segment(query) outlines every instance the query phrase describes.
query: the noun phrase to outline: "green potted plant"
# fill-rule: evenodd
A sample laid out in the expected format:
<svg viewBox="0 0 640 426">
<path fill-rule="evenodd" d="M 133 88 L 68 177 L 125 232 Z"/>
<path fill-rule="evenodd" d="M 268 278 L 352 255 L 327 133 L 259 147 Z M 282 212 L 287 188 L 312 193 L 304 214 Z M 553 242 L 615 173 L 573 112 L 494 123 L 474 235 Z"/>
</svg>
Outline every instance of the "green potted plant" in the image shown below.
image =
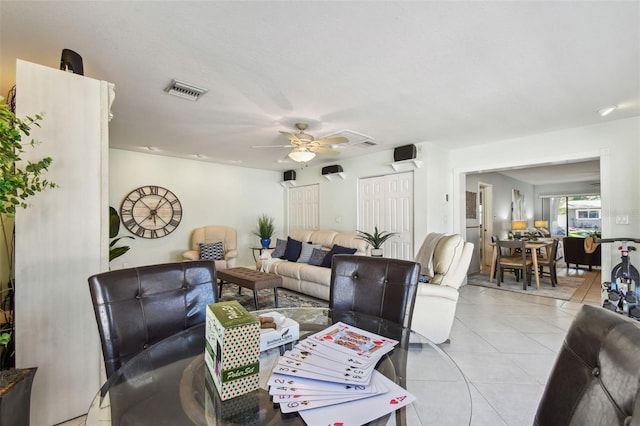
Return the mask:
<svg viewBox="0 0 640 426">
<path fill-rule="evenodd" d="M 0 425 L 28 425 L 31 387 L 36 368 L 14 369 L 15 362 L 13 354 L 14 318 L 14 263 L 13 254 L 15 234 L 13 219 L 17 208 L 28 208 L 27 198 L 47 189 L 56 187 L 55 183 L 47 181 L 43 176 L 53 161 L 49 156 L 35 162 L 23 161 L 22 156 L 27 146 L 34 147 L 39 143 L 32 139 L 28 142 L 23 142 L 23 137 L 29 138 L 32 126 L 39 126 L 39 121 L 43 119 L 41 114 L 32 117 L 18 118 L 1 96 L 0 99 L 0 218 L 3 241 L 2 247 L 7 257 L 8 270 L 1 272 L 7 279 L 0 288 L 0 318 L 2 322 L 0 326 L 0 350 L 2 365 L 0 365 Z M 14 229 L 7 233 L 6 229 Z"/>
<path fill-rule="evenodd" d="M 377 227 L 378 226 L 374 226 L 374 232 L 370 233 L 358 230 L 357 229 L 358 236 L 357 238 L 367 242 L 371 247 L 371 255 L 377 257 L 381 257 L 383 253 L 382 246 L 386 241 L 398 233 L 383 231 L 379 231 Z"/>
<path fill-rule="evenodd" d="M 258 218 L 257 229 L 254 234 L 260 238 L 260 243 L 263 248 L 268 248 L 271 242 L 271 238 L 275 230 L 274 223 L 274 219 L 264 213 L 262 216 Z"/>
<path fill-rule="evenodd" d="M 130 250 L 130 246 L 115 246 L 120 239 L 124 238 L 135 239 L 131 236 L 118 236 L 121 221 L 119 216 L 115 208 L 110 206 L 109 209 L 109 238 L 112 239 L 109 245 L 110 249 L 109 256 L 109 262 L 123 255 Z"/>
</svg>

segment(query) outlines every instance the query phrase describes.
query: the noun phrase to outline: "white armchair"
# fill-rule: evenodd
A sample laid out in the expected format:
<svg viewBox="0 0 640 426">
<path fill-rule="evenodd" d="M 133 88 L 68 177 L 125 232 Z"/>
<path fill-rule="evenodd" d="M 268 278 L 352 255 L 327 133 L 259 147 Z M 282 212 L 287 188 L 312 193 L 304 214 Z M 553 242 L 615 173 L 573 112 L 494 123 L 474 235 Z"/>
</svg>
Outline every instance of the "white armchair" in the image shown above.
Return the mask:
<svg viewBox="0 0 640 426">
<path fill-rule="evenodd" d="M 461 285 L 466 282 L 466 277 L 473 251 L 473 243 L 465 242 L 460 234 L 448 235 L 430 233 L 426 238 L 416 258 L 416 262 L 422 265 L 421 274 L 429 277 L 429 283 L 419 283 L 412 322 L 413 329 L 437 344 L 447 342 L 454 321 L 456 308 L 459 295 L 458 290 Z"/>
<path fill-rule="evenodd" d="M 222 259 L 215 260 L 216 270 L 227 269 L 235 267 L 237 255 L 237 233 L 235 229 L 224 226 L 204 226 L 206 227 L 197 228 L 193 231 L 191 237 L 190 250 L 183 253 L 182 257 L 184 261 L 193 260 L 200 260 L 200 244 L 205 244 L 222 242 Z"/>
</svg>

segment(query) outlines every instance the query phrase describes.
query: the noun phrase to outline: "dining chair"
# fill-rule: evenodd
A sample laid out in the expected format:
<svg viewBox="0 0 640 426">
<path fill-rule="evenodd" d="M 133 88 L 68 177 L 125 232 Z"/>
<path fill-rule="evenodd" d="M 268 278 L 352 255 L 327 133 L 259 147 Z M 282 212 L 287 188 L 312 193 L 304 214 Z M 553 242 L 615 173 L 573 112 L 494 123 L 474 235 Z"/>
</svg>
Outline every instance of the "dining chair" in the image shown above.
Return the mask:
<svg viewBox="0 0 640 426">
<path fill-rule="evenodd" d="M 88 278 L 89 287 L 101 342 L 107 378 L 130 359 L 161 340 L 205 321 L 207 304 L 216 303 L 216 270 L 214 261 L 206 260 L 158 264 L 110 271 L 97 274 Z"/>
<path fill-rule="evenodd" d="M 499 287 L 504 280 L 504 269 L 514 270 L 516 273 L 516 281 L 519 281 L 522 274 L 523 278 L 523 291 L 531 284 L 531 277 L 533 261 L 530 254 L 526 252 L 526 241 L 520 240 L 499 240 L 496 242 L 497 248 L 497 258 L 496 262 L 498 270 L 497 284 Z M 516 254 L 504 255 L 503 248 L 508 253 L 514 253 Z"/>
<path fill-rule="evenodd" d="M 335 255 L 332 262 L 330 288 L 329 307 L 336 310 L 358 312 L 386 319 L 410 328 L 414 308 L 420 270 L 420 264 L 416 262 L 396 259 L 354 255 Z"/>
<path fill-rule="evenodd" d="M 329 307 L 338 312 L 332 312 L 333 319 L 349 322 L 343 315 L 352 312 L 362 313 L 387 320 L 401 326 L 393 329 L 374 329 L 372 325 L 368 330 L 402 342 L 403 347 L 408 347 L 409 335 L 408 330 L 411 326 L 420 272 L 420 264 L 416 262 L 389 258 L 354 255 L 335 255 L 332 260 Z M 394 368 L 394 381 L 406 389 L 407 351 L 393 351 L 389 358 Z M 407 425 L 406 410 L 401 409 L 396 411 L 395 425 Z"/>
<path fill-rule="evenodd" d="M 557 286 L 557 269 L 556 271 L 557 255 L 559 241 L 558 239 L 554 239 L 551 246 L 551 250 L 549 251 L 547 256 L 538 255 L 537 261 L 539 269 L 539 276 L 549 276 L 553 287 Z"/>
<path fill-rule="evenodd" d="M 637 322 L 624 315 L 618 314 L 597 306 L 583 305 L 576 315 L 567 332 L 547 381 L 532 424 L 541 426 L 580 425 L 640 425 L 640 356 L 640 329 Z"/>
</svg>

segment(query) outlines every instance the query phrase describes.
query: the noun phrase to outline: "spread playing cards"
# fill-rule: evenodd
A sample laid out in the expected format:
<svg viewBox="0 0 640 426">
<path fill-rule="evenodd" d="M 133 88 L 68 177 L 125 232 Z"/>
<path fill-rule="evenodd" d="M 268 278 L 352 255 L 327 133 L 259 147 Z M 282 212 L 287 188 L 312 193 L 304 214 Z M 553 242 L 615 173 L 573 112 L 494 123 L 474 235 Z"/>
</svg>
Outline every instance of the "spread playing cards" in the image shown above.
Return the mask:
<svg viewBox="0 0 640 426">
<path fill-rule="evenodd" d="M 378 362 L 386 354 L 393 350 L 399 341 L 391 339 L 339 322 L 317 333 L 298 343 L 292 350 L 286 351 L 275 366 L 268 382 L 270 395 L 283 413 L 298 412 L 308 425 L 322 424 L 362 425 L 413 402 L 417 398 L 375 369 Z"/>
</svg>

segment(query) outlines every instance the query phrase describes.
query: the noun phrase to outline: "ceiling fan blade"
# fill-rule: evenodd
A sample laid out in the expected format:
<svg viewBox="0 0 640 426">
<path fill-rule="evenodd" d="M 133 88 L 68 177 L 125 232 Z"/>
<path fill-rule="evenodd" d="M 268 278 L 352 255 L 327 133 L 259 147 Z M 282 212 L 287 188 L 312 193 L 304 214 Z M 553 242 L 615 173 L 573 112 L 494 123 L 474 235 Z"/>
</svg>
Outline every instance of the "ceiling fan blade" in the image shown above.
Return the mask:
<svg viewBox="0 0 640 426">
<path fill-rule="evenodd" d="M 303 144 L 304 142 L 299 139 L 296 135 L 288 132 L 282 131 L 280 131 L 280 133 L 288 137 L 291 142 L 296 145 Z"/>
<path fill-rule="evenodd" d="M 334 137 L 330 138 L 322 139 L 314 141 L 315 144 L 320 145 L 332 145 L 336 144 L 347 143 L 348 139 L 344 137 Z"/>
<path fill-rule="evenodd" d="M 330 155 L 336 155 L 340 153 L 337 151 L 324 148 L 316 147 L 311 147 L 310 146 L 309 151 L 321 154 Z"/>
</svg>

